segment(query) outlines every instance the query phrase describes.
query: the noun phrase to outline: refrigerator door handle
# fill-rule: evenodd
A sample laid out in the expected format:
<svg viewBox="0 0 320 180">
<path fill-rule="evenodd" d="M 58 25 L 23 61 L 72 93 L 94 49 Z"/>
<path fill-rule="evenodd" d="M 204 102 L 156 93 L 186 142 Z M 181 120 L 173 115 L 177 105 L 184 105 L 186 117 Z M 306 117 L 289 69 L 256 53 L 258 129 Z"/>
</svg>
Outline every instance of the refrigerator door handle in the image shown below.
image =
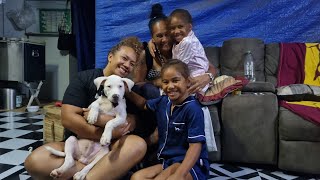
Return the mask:
<svg viewBox="0 0 320 180">
<path fill-rule="evenodd" d="M 32 57 L 39 57 L 39 51 L 37 50 L 32 50 Z"/>
</svg>

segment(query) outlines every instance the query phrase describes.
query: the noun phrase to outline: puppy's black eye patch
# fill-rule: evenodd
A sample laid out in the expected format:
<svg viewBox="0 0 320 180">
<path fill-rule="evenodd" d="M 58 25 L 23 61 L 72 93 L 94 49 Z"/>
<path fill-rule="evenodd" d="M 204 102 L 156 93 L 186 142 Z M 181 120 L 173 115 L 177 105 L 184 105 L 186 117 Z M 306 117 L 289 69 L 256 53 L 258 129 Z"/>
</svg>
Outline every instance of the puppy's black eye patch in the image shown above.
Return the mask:
<svg viewBox="0 0 320 180">
<path fill-rule="evenodd" d="M 104 91 L 104 86 L 102 85 L 101 84 L 98 90 L 97 89 L 97 94 L 100 96 L 104 94 L 103 89 Z"/>
</svg>

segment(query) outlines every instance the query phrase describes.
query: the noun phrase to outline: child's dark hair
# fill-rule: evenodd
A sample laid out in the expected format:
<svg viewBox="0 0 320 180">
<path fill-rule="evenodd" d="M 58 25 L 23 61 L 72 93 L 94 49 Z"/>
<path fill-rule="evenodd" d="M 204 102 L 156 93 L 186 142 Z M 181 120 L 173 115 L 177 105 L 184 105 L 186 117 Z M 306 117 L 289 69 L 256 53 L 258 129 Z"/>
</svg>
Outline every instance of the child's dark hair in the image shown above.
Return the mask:
<svg viewBox="0 0 320 180">
<path fill-rule="evenodd" d="M 128 37 L 121 40 L 117 45 L 113 46 L 109 53 L 109 54 L 112 53 L 110 54 L 115 54 L 115 52 L 119 51 L 122 46 L 124 46 L 132 48 L 135 52 L 137 56 L 138 59 L 140 55 L 140 54 L 143 49 L 143 45 L 139 40 L 137 37 L 133 36 L 132 37 Z"/>
<path fill-rule="evenodd" d="M 176 9 L 170 14 L 170 18 L 171 17 L 175 16 L 180 18 L 181 19 L 182 19 L 186 22 L 192 24 L 192 17 L 190 13 L 188 13 L 190 12 L 184 9 Z"/>
<path fill-rule="evenodd" d="M 152 35 L 152 28 L 155 23 L 161 21 L 167 21 L 167 16 L 163 13 L 163 9 L 161 4 L 157 3 L 152 6 L 152 10 L 150 15 L 150 19 L 148 25 L 149 29 Z"/>
<path fill-rule="evenodd" d="M 161 76 L 163 76 L 163 73 L 169 68 L 174 67 L 184 78 L 188 79 L 190 75 L 190 71 L 186 63 L 182 62 L 181 60 L 175 59 L 170 59 L 167 61 L 168 62 L 164 64 L 161 69 Z"/>
</svg>

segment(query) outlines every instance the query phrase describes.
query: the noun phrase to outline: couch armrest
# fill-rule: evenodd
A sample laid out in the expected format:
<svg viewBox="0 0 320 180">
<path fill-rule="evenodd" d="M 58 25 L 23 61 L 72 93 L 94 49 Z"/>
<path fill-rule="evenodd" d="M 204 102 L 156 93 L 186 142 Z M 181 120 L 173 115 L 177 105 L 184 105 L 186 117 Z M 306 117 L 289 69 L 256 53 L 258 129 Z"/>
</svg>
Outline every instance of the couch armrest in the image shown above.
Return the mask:
<svg viewBox="0 0 320 180">
<path fill-rule="evenodd" d="M 269 82 L 257 81 L 255 82 L 251 82 L 247 84 L 247 85 L 243 87 L 241 91 L 244 92 L 268 92 L 275 93 L 275 89 L 274 85 Z"/>
</svg>

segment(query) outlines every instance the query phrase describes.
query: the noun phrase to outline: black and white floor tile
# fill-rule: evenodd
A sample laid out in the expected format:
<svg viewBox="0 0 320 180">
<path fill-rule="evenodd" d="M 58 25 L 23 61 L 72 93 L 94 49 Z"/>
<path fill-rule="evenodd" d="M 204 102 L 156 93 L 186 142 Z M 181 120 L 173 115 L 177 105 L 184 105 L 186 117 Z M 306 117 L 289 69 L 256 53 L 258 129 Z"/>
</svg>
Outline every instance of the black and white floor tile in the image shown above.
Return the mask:
<svg viewBox="0 0 320 180">
<path fill-rule="evenodd" d="M 30 180 L 32 179 L 24 169 L 24 161 L 28 154 L 30 148 L 35 149 L 43 144 L 43 123 L 44 115 L 39 113 L 15 112 L 2 112 L 0 115 L 0 179 L 9 180 Z M 239 179 L 262 180 L 313 180 L 320 179 L 320 177 L 309 175 L 298 175 L 282 172 L 276 169 L 265 169 L 254 167 L 246 167 L 237 165 L 213 163 L 210 166 L 210 176 L 209 180 L 224 180 L 231 179 L 229 180 Z"/>
<path fill-rule="evenodd" d="M 25 172 L 24 165 L 24 161 L 29 153 L 29 148 L 31 147 L 34 149 L 42 145 L 43 143 L 43 123 L 44 115 L 37 113 L 13 112 L 2 112 L 0 115 L 0 179 L 19 180 L 31 179 L 29 175 Z"/>
</svg>

